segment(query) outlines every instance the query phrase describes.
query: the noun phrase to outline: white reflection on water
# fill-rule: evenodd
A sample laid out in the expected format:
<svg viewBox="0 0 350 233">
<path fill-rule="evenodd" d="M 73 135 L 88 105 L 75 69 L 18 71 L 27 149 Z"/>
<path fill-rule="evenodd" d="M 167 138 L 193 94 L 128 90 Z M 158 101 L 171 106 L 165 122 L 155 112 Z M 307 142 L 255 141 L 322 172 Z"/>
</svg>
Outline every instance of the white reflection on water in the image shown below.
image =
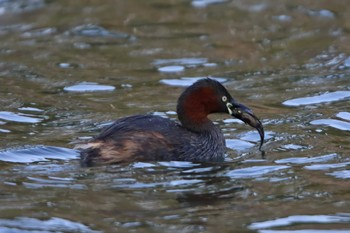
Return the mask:
<svg viewBox="0 0 350 233">
<path fill-rule="evenodd" d="M 324 103 L 342 100 L 350 97 L 350 91 L 337 91 L 333 92 L 330 92 L 319 95 L 317 95 L 309 97 L 305 97 L 297 98 L 285 101 L 281 104 L 288 106 L 300 106 L 307 105 Z"/>
<path fill-rule="evenodd" d="M 348 165 L 350 165 L 350 162 L 346 162 L 342 163 L 328 164 L 316 164 L 305 166 L 304 168 L 308 170 L 327 170 L 331 169 L 344 167 Z"/>
<path fill-rule="evenodd" d="M 249 225 L 248 228 L 253 230 L 269 228 L 276 227 L 290 226 L 291 225 L 305 223 L 320 223 L 324 224 L 328 223 L 350 223 L 350 214 L 346 213 L 345 214 L 333 215 L 298 215 L 290 216 L 282 218 L 260 222 L 256 222 Z"/>
<path fill-rule="evenodd" d="M 191 4 L 194 7 L 199 8 L 203 8 L 208 6 L 209 5 L 223 3 L 227 2 L 227 0 L 193 0 Z"/>
<path fill-rule="evenodd" d="M 43 112 L 44 110 L 38 108 L 30 107 L 21 107 L 17 109 L 23 111 L 40 112 Z"/>
<path fill-rule="evenodd" d="M 10 130 L 2 129 L 0 127 L 0 133 L 10 133 L 11 131 Z"/>
<path fill-rule="evenodd" d="M 59 232 L 76 232 L 97 233 L 101 231 L 96 231 L 92 230 L 88 227 L 78 222 L 75 222 L 61 218 L 53 217 L 47 220 L 42 220 L 33 218 L 25 217 L 17 217 L 14 219 L 0 219 L 0 232 L 5 233 L 15 233 L 13 232 L 20 233 L 36 233 Z"/>
<path fill-rule="evenodd" d="M 256 166 L 238 169 L 235 169 L 228 172 L 226 174 L 228 177 L 236 179 L 241 178 L 239 179 L 255 178 L 259 177 L 260 178 L 264 175 L 277 171 L 286 169 L 290 168 L 290 166 L 286 166 L 280 165 L 275 166 L 271 165 L 272 166 Z"/>
<path fill-rule="evenodd" d="M 66 87 L 64 87 L 64 90 L 68 92 L 87 92 L 106 91 L 111 91 L 115 90 L 115 88 L 114 86 L 106 85 L 101 85 L 97 83 L 89 82 L 83 82 L 78 84 Z"/>
<path fill-rule="evenodd" d="M 336 114 L 336 117 L 340 118 L 343 120 L 331 119 L 324 119 L 314 120 L 310 122 L 310 124 L 315 125 L 324 125 L 337 129 L 345 131 L 350 131 L 350 122 L 346 122 L 349 121 L 350 121 L 350 113 L 348 112 L 338 112 L 340 113 Z M 344 120 L 346 121 L 343 121 Z"/>
<path fill-rule="evenodd" d="M 71 178 L 67 178 L 53 177 L 52 176 L 45 179 L 46 178 L 28 177 L 27 176 L 28 182 L 24 182 L 22 183 L 26 188 L 37 189 L 46 187 L 46 188 L 50 187 L 51 188 L 61 188 L 80 189 L 87 189 L 86 185 L 74 183 L 76 181 L 75 180 Z"/>
<path fill-rule="evenodd" d="M 125 33 L 122 32 L 110 31 L 101 26 L 93 24 L 84 24 L 75 27 L 69 31 L 68 31 L 64 34 L 68 35 L 72 35 L 90 37 L 106 37 L 124 39 L 129 37 L 129 35 Z"/>
<path fill-rule="evenodd" d="M 243 151 L 255 146 L 255 144 L 246 141 L 235 139 L 226 139 L 226 146 L 231 149 L 237 151 Z"/>
<path fill-rule="evenodd" d="M 262 233 L 349 233 L 350 231 L 350 229 L 346 230 L 324 230 L 310 229 L 307 229 L 303 230 L 260 230 L 257 232 Z"/>
<path fill-rule="evenodd" d="M 35 117 L 32 116 L 35 116 L 30 114 L 16 113 L 4 111 L 1 111 L 0 114 L 0 119 L 2 119 L 8 121 L 24 123 L 37 123 L 42 121 L 43 119 Z"/>
<path fill-rule="evenodd" d="M 336 116 L 345 120 L 350 121 L 350 113 L 348 112 L 339 112 Z"/>
<path fill-rule="evenodd" d="M 159 67 L 158 70 L 160 72 L 169 73 L 173 73 L 180 72 L 185 70 L 185 67 L 183 66 L 174 65 L 172 66 L 167 66 Z"/>
<path fill-rule="evenodd" d="M 0 161 L 12 162 L 19 163 L 25 163 L 42 161 L 46 161 L 49 159 L 56 159 L 63 160 L 76 159 L 79 155 L 77 151 L 72 149 L 50 146 L 37 146 L 33 147 L 25 148 L 6 150 L 0 151 Z"/>
<path fill-rule="evenodd" d="M 174 59 L 158 59 L 153 62 L 153 65 L 159 66 L 160 65 L 174 64 L 181 65 L 200 65 L 204 64 L 208 62 L 208 59 L 206 58 L 176 58 Z"/>
<path fill-rule="evenodd" d="M 160 83 L 165 84 L 171 86 L 177 86 L 186 87 L 191 85 L 197 81 L 201 79 L 208 78 L 209 78 L 213 79 L 222 83 L 226 81 L 228 79 L 223 78 L 213 77 L 183 77 L 179 79 L 164 79 L 160 80 Z"/>
<path fill-rule="evenodd" d="M 341 171 L 335 171 L 331 173 L 328 173 L 328 174 L 337 178 L 344 179 L 350 179 L 350 170 L 343 170 Z"/>
<path fill-rule="evenodd" d="M 322 119 L 318 120 L 315 120 L 310 122 L 310 124 L 315 125 L 326 125 L 333 128 L 345 131 L 350 131 L 350 123 L 339 120 L 331 119 Z"/>
<path fill-rule="evenodd" d="M 335 153 L 331 153 L 333 154 L 328 154 L 320 156 L 310 157 L 299 157 L 289 158 L 277 160 L 276 159 L 275 163 L 280 164 L 290 163 L 295 164 L 301 164 L 325 162 L 331 160 L 335 159 L 339 156 Z"/>
</svg>

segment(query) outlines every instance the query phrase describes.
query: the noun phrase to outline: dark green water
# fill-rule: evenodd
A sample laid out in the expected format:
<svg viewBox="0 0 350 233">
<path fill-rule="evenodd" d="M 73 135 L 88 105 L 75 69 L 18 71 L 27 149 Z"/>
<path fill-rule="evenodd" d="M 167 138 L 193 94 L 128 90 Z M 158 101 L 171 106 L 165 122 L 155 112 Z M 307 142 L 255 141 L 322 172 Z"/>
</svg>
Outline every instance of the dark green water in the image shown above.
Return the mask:
<svg viewBox="0 0 350 233">
<path fill-rule="evenodd" d="M 350 5 L 345 1 L 245 1 L 241 0 L 223 1 L 153 1 L 120 0 L 100 1 L 77 1 L 5 0 L 0 3 L 0 232 L 259 232 L 263 233 L 308 232 L 350 232 L 350 81 Z M 72 150 L 75 142 L 96 135 L 104 125 L 117 118 L 133 114 L 152 113 L 176 119 L 175 109 L 178 96 L 193 78 L 208 77 L 221 78 L 231 94 L 241 102 L 251 107 L 263 122 L 266 133 L 266 159 L 262 161 L 258 148 L 259 137 L 254 130 L 223 115 L 214 115 L 210 117 L 224 130 L 228 148 L 226 164 L 196 164 L 181 162 L 136 163 L 84 169 L 80 168 L 76 151 Z"/>
</svg>

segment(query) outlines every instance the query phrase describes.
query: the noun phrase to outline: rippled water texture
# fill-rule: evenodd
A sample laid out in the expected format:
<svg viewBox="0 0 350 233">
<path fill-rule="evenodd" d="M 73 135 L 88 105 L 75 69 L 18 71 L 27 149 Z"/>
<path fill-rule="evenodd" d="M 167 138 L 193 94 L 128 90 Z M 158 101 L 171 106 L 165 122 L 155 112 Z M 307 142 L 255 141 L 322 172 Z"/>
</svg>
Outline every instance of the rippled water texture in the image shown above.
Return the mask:
<svg viewBox="0 0 350 233">
<path fill-rule="evenodd" d="M 216 232 L 302 233 L 350 232 L 350 22 L 350 4 L 346 1 L 201 0 L 143 1 L 130 0 L 88 1 L 0 0 L 0 233 L 57 232 Z M 81 168 L 75 145 L 94 136 L 104 127 L 117 118 L 133 114 L 148 113 L 176 120 L 176 101 L 182 90 L 197 80 L 206 77 L 216 79 L 225 85 L 235 98 L 253 109 L 264 125 L 266 158 L 262 158 L 258 148 L 260 138 L 256 131 L 228 115 L 215 115 L 211 117 L 224 133 L 228 150 L 225 162 L 218 164 L 203 164 L 178 161 L 122 164 L 103 167 Z"/>
</svg>

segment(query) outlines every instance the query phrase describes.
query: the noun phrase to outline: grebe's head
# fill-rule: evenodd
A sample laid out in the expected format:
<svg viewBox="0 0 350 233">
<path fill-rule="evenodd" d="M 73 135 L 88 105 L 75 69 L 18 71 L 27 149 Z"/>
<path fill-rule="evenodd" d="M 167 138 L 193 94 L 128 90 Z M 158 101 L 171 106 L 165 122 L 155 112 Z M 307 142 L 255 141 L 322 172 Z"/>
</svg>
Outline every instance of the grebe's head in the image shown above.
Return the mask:
<svg viewBox="0 0 350 233">
<path fill-rule="evenodd" d="M 246 106 L 238 102 L 232 97 L 221 83 L 208 77 L 207 79 L 201 79 L 190 86 L 183 92 L 179 98 L 177 108 L 178 117 L 183 126 L 193 131 L 201 131 L 206 130 L 206 124 L 210 121 L 207 116 L 212 113 L 227 113 L 236 118 L 241 120 L 255 129 L 259 132 L 261 140 L 260 148 L 264 139 L 264 130 L 261 122 L 254 114 L 252 110 Z"/>
</svg>

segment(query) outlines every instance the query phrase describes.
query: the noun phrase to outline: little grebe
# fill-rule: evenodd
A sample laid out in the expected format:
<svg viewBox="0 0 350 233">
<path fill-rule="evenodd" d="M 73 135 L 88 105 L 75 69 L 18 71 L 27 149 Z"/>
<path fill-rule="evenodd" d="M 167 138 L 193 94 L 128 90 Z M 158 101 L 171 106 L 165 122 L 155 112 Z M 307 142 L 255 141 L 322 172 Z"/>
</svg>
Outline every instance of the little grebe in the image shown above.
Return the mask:
<svg viewBox="0 0 350 233">
<path fill-rule="evenodd" d="M 142 161 L 183 161 L 216 162 L 224 160 L 224 154 L 226 149 L 224 137 L 220 129 L 209 120 L 207 116 L 212 113 L 227 113 L 239 119 L 257 129 L 261 139 L 260 150 L 264 139 L 264 130 L 262 124 L 249 108 L 235 101 L 222 84 L 215 80 L 207 78 L 196 82 L 185 90 L 178 99 L 177 112 L 180 123 L 161 117 L 152 115 L 136 115 L 123 118 L 116 121 L 111 125 L 105 128 L 100 134 L 85 145 L 81 147 L 81 164 L 84 166 L 90 166 L 94 164 L 107 164 L 123 162 Z"/>
</svg>

